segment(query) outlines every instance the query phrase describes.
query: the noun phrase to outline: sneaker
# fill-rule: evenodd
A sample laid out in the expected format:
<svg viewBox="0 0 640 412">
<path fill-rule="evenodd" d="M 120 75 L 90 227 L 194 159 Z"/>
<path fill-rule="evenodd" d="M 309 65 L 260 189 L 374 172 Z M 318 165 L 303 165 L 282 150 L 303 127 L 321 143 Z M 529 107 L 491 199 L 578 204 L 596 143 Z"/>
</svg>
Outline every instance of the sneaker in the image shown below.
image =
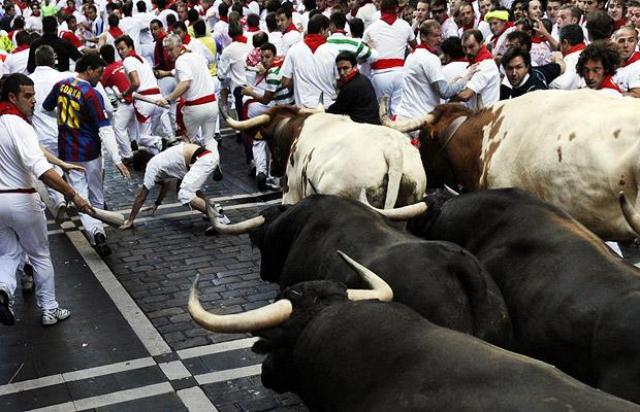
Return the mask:
<svg viewBox="0 0 640 412">
<path fill-rule="evenodd" d="M 7 291 L 1 288 L 0 289 L 0 322 L 6 325 L 14 325 L 15 321 L 15 313 L 13 307 L 13 300 L 11 294 Z"/>
<path fill-rule="evenodd" d="M 60 321 L 67 319 L 71 314 L 70 310 L 59 308 L 59 307 L 53 310 L 43 310 L 41 317 L 41 322 L 43 326 L 49 326 L 57 324 L 59 320 Z"/>
<path fill-rule="evenodd" d="M 66 220 L 66 213 L 67 207 L 66 203 L 62 203 L 58 208 L 54 219 L 57 224 L 60 225 Z"/>
<path fill-rule="evenodd" d="M 102 257 L 106 257 L 110 255 L 111 251 L 110 247 L 106 244 L 106 238 L 104 234 L 102 233 L 96 233 L 94 236 L 94 243 L 95 241 L 94 247 L 97 253 Z"/>
<path fill-rule="evenodd" d="M 266 191 L 267 189 L 266 181 L 267 179 L 265 173 L 261 172 L 259 173 L 258 173 L 256 177 L 256 181 L 257 187 L 259 191 Z"/>
<path fill-rule="evenodd" d="M 28 294 L 32 293 L 34 289 L 33 268 L 31 264 L 25 264 L 23 268 L 23 274 L 21 278 L 21 285 L 23 294 Z"/>
<path fill-rule="evenodd" d="M 212 177 L 214 181 L 219 181 L 223 179 L 223 174 L 222 174 L 220 166 L 219 165 L 214 169 Z"/>
</svg>

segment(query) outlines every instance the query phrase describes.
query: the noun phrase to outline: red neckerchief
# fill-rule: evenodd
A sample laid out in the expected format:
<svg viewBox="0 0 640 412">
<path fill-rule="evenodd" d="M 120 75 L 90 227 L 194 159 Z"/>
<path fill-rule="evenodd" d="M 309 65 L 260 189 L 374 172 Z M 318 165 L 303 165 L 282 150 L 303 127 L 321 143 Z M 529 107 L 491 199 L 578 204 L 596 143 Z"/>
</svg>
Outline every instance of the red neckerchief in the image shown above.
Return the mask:
<svg viewBox="0 0 640 412">
<path fill-rule="evenodd" d="M 158 33 L 157 35 L 156 42 L 162 42 L 162 41 L 167 35 L 165 31 L 161 29 Z"/>
<path fill-rule="evenodd" d="M 19 45 L 10 53 L 15 54 L 24 50 L 26 50 L 30 48 L 30 46 L 28 45 Z"/>
<path fill-rule="evenodd" d="M 480 49 L 476 56 L 472 59 L 469 60 L 470 65 L 473 64 L 478 63 L 485 60 L 493 59 L 493 55 L 492 54 L 487 48 L 484 44 Z"/>
<path fill-rule="evenodd" d="M 346 34 L 347 34 L 345 30 L 337 29 L 336 29 L 331 33 L 334 34 L 342 34 L 346 36 Z"/>
<path fill-rule="evenodd" d="M 116 39 L 124 34 L 124 32 L 118 27 L 110 27 L 108 31 L 114 39 Z"/>
<path fill-rule="evenodd" d="M 228 16 L 220 16 L 219 19 L 221 21 L 228 23 Z"/>
<path fill-rule="evenodd" d="M 269 68 L 269 69 L 273 68 L 280 67 L 283 65 L 284 59 L 281 57 L 276 57 L 272 62 Z"/>
<path fill-rule="evenodd" d="M 63 13 L 67 15 L 72 15 L 75 10 L 75 8 L 73 7 L 67 7 L 63 8 Z"/>
<path fill-rule="evenodd" d="M 632 64 L 638 61 L 640 61 L 640 52 L 634 52 L 625 62 L 623 65 L 623 67 L 627 67 L 627 66 Z"/>
<path fill-rule="evenodd" d="M 283 34 L 285 34 L 291 31 L 299 31 L 293 23 L 289 25 Z"/>
<path fill-rule="evenodd" d="M 359 8 L 358 6 L 355 10 L 351 10 L 350 13 L 352 17 L 356 17 L 357 13 L 359 9 Z"/>
<path fill-rule="evenodd" d="M 470 24 L 466 25 L 462 25 L 463 31 L 469 30 L 471 29 L 475 29 L 475 23 L 473 20 Z"/>
<path fill-rule="evenodd" d="M 563 52 L 563 56 L 566 56 L 572 53 L 583 50 L 586 46 L 584 43 L 580 43 L 576 45 L 571 47 L 565 52 Z"/>
<path fill-rule="evenodd" d="M 503 35 L 506 30 L 514 26 L 514 23 L 510 21 L 509 20 L 500 32 L 496 34 L 491 37 L 490 42 L 493 44 L 494 48 L 497 42 L 497 41 L 501 35 Z"/>
<path fill-rule="evenodd" d="M 248 40 L 244 35 L 238 35 L 233 37 L 232 36 L 232 41 L 234 41 L 242 43 L 247 43 L 247 39 Z"/>
<path fill-rule="evenodd" d="M 397 19 L 397 15 L 396 13 L 392 13 L 382 12 L 381 15 L 380 19 L 390 25 L 394 25 L 393 24 Z"/>
<path fill-rule="evenodd" d="M 425 49 L 433 54 L 438 55 L 438 51 L 436 49 L 425 43 L 419 43 L 414 50 L 414 52 L 419 49 Z"/>
<path fill-rule="evenodd" d="M 355 68 L 353 68 L 353 69 L 350 73 L 343 77 L 341 77 L 340 81 L 341 87 L 344 87 L 344 85 L 348 84 L 351 80 L 359 74 L 359 71 L 357 67 Z"/>
<path fill-rule="evenodd" d="M 10 102 L 0 102 L 0 116 L 7 114 L 11 115 L 15 115 L 20 117 L 26 121 L 29 122 L 28 118 L 12 103 Z"/>
<path fill-rule="evenodd" d="M 320 34 L 308 34 L 304 36 L 304 41 L 307 46 L 311 49 L 312 53 L 315 53 L 316 49 L 320 46 L 326 42 L 326 38 Z"/>
<path fill-rule="evenodd" d="M 535 35 L 531 37 L 531 40 L 533 44 L 537 44 L 545 42 L 546 40 L 544 36 Z"/>
<path fill-rule="evenodd" d="M 258 32 L 260 30 L 259 27 L 255 27 L 249 26 L 247 28 L 247 32 Z"/>
<path fill-rule="evenodd" d="M 623 17 L 623 19 L 617 20 L 614 22 L 615 30 L 617 30 L 626 25 L 626 21 Z"/>
<path fill-rule="evenodd" d="M 184 38 L 182 43 L 187 45 L 191 42 L 191 38 L 189 34 L 187 33 L 186 33 Z"/>
<path fill-rule="evenodd" d="M 129 54 L 129 57 L 133 57 L 140 61 L 142 63 L 144 63 L 143 59 L 137 54 L 135 50 L 131 50 Z"/>
<path fill-rule="evenodd" d="M 599 89 L 612 89 L 617 91 L 621 94 L 623 94 L 622 90 L 612 81 L 612 76 L 609 75 L 604 77 L 600 85 Z"/>
</svg>

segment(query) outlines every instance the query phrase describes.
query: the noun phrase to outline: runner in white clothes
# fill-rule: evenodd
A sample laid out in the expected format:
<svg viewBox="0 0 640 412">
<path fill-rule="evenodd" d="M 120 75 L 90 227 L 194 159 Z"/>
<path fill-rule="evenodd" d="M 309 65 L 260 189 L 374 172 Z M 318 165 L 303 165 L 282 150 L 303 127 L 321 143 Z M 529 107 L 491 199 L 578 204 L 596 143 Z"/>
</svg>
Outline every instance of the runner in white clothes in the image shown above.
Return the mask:
<svg viewBox="0 0 640 412">
<path fill-rule="evenodd" d="M 134 92 L 152 101 L 156 101 L 162 97 L 157 80 L 150 64 L 136 53 L 133 45 L 133 41 L 127 34 L 117 39 L 116 43 L 116 47 L 123 61 L 124 68 L 129 78 L 130 83 L 130 87 L 121 93 L 125 96 L 133 94 Z M 156 124 L 161 124 L 164 134 L 168 137 L 172 136 L 172 128 L 170 122 L 169 112 L 168 108 L 162 107 L 152 103 L 142 101 L 137 99 L 133 102 L 136 113 L 136 117 L 139 123 L 139 134 L 142 140 L 153 140 L 153 138 L 146 138 L 146 136 L 153 136 L 153 129 Z"/>
<path fill-rule="evenodd" d="M 154 214 L 160 205 L 169 187 L 168 179 L 172 178 L 181 180 L 177 199 L 184 205 L 200 211 L 206 214 L 206 200 L 197 195 L 209 175 L 213 173 L 219 162 L 219 157 L 217 151 L 211 152 L 197 145 L 188 143 L 180 143 L 154 156 L 145 151 L 140 151 L 134 155 L 134 170 L 145 170 L 143 184 L 135 197 L 129 217 L 119 229 L 125 230 L 132 228 L 135 219 L 151 189 L 157 184 L 161 186 L 157 199 L 149 209 Z"/>
<path fill-rule="evenodd" d="M 398 4 L 397 0 L 383 0 L 381 4 L 381 18 L 370 25 L 365 31 L 364 40 L 379 52 L 379 58 L 371 64 L 372 74 L 372 82 L 378 101 L 384 96 L 388 96 L 390 113 L 395 113 L 396 106 L 399 104 L 401 88 L 403 79 L 403 66 L 406 52 L 409 46 L 413 49 L 416 45 L 415 35 L 409 24 L 397 16 Z"/>
<path fill-rule="evenodd" d="M 16 322 L 13 307 L 13 296 L 17 286 L 16 271 L 26 252 L 34 269 L 37 303 L 42 312 L 41 320 L 42 326 L 48 326 L 70 317 L 70 311 L 59 307 L 55 293 L 54 272 L 49 250 L 46 219 L 44 212 L 45 207 L 35 189 L 34 175 L 47 185 L 59 191 L 74 202 L 80 212 L 89 213 L 92 209 L 88 202 L 82 197 L 56 173 L 39 147 L 36 133 L 27 118 L 33 114 L 36 101 L 33 83 L 28 77 L 22 74 L 13 74 L 4 81 L 0 105 L 0 127 L 3 131 L 0 135 L 0 251 L 0 322 L 6 325 L 12 325 Z"/>
<path fill-rule="evenodd" d="M 167 105 L 181 97 L 185 101 L 182 110 L 183 119 L 189 141 L 193 143 L 197 143 L 209 150 L 217 153 L 217 142 L 214 137 L 218 113 L 218 107 L 215 96 L 216 81 L 210 74 L 207 63 L 202 56 L 185 48 L 179 35 L 173 34 L 164 38 L 163 43 L 169 55 L 175 62 L 175 76 L 178 83 L 173 92 L 167 96 L 158 100 L 160 105 Z"/>
<path fill-rule="evenodd" d="M 33 126 L 37 134 L 41 146 L 45 147 L 51 153 L 58 157 L 58 126 L 56 117 L 43 109 L 42 103 L 56 83 L 61 80 L 76 76 L 71 72 L 60 72 L 55 69 L 56 56 L 53 47 L 46 45 L 41 45 L 35 52 L 36 67 L 33 73 L 29 76 L 34 83 L 36 103 L 36 107 L 32 119 Z M 66 201 L 60 192 L 47 186 L 47 193 L 56 213 L 54 217 L 58 225 L 65 219 Z M 55 167 L 55 171 L 62 177 L 62 169 Z"/>
</svg>

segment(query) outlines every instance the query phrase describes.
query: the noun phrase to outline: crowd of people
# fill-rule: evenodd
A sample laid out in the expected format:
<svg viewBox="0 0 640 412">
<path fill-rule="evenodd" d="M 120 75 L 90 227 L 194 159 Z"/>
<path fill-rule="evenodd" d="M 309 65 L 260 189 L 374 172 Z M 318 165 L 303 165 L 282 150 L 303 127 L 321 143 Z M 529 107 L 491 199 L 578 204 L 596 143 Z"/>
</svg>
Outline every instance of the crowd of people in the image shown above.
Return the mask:
<svg viewBox="0 0 640 412">
<path fill-rule="evenodd" d="M 392 117 L 409 119 L 425 115 L 443 102 L 460 102 L 472 108 L 480 108 L 536 90 L 589 88 L 620 96 L 640 97 L 640 54 L 637 50 L 640 4 L 635 0 L 417 0 L 293 0 L 148 0 L 128 1 L 88 0 L 4 1 L 0 22 L 0 72 L 5 78 L 0 106 L 0 160 L 0 263 L 0 322 L 14 323 L 12 304 L 16 285 L 16 270 L 23 265 L 33 274 L 44 326 L 69 317 L 56 301 L 42 204 L 35 190 L 34 176 L 45 182 L 57 222 L 64 221 L 69 200 L 77 205 L 88 239 L 102 257 L 110 254 L 103 225 L 95 216 L 95 209 L 103 209 L 103 152 L 126 179 L 130 168 L 145 172 L 143 184 L 133 201 L 132 212 L 120 229 L 130 229 L 150 190 L 156 185 L 162 187 L 151 211 L 155 211 L 167 191 L 169 179 L 180 179 L 179 202 L 206 213 L 207 204 L 200 190 L 208 178 L 221 179 L 218 148 L 221 141 L 219 108 L 235 107 L 238 119 L 255 117 L 275 106 L 293 104 L 315 109 L 320 102 L 327 112 L 350 116 L 353 121 L 380 124 L 378 101 L 387 96 Z M 260 190 L 278 186 L 278 179 L 270 175 L 268 146 L 249 131 L 236 136 L 243 143 L 250 174 Z M 23 290 L 33 289 L 34 279 L 24 277 Z"/>
</svg>

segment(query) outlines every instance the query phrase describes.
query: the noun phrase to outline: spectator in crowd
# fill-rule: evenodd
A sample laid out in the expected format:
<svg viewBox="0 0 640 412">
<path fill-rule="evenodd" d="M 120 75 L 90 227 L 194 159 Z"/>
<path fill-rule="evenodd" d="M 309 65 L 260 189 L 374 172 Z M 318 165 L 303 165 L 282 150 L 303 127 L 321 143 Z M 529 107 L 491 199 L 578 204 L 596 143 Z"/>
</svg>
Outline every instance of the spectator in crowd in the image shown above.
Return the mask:
<svg viewBox="0 0 640 412">
<path fill-rule="evenodd" d="M 613 41 L 617 46 L 621 56 L 622 62 L 614 77 L 614 81 L 626 95 L 634 97 L 640 97 L 640 52 L 637 51 L 638 41 L 638 32 L 631 26 L 625 26 L 618 30 L 613 37 Z"/>
<path fill-rule="evenodd" d="M 620 55 L 616 49 L 606 42 L 600 41 L 590 44 L 583 50 L 577 63 L 576 69 L 578 73 L 584 80 L 588 88 L 596 90 L 600 90 L 604 93 L 616 96 L 622 96 L 622 91 L 615 83 L 612 78 L 615 75 L 617 67 L 620 61 Z"/>
<path fill-rule="evenodd" d="M 531 66 L 531 57 L 528 51 L 522 48 L 511 48 L 505 54 L 502 59 L 502 65 L 506 74 L 505 79 L 502 83 L 500 93 L 500 100 L 504 100 L 518 97 L 526 93 L 538 90 L 543 90 L 547 89 L 550 82 L 561 74 L 564 64 L 560 58 L 562 65 L 557 63 L 553 63 L 533 68 Z"/>
</svg>

